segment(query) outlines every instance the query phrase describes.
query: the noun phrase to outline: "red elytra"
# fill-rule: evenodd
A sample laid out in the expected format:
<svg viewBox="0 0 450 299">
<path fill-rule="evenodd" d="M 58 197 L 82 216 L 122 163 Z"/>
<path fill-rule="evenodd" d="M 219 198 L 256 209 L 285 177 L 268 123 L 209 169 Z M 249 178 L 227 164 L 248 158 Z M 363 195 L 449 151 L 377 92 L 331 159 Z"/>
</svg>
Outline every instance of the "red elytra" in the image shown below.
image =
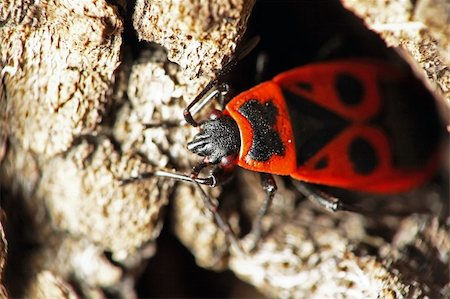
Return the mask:
<svg viewBox="0 0 450 299">
<path fill-rule="evenodd" d="M 411 76 L 385 63 L 369 60 L 342 60 L 304 66 L 287 71 L 236 96 L 225 107 L 224 115 L 230 115 L 239 128 L 240 146 L 236 159 L 237 165 L 248 170 L 279 175 L 289 175 L 296 180 L 374 193 L 396 193 L 411 189 L 425 182 L 434 172 L 438 163 L 437 152 L 439 137 L 438 115 L 430 98 L 420 98 L 422 91 L 418 91 L 411 85 Z M 208 157 L 208 152 L 190 149 L 199 154 Z M 315 121 L 307 114 L 314 114 Z M 202 129 L 198 135 L 206 135 Z M 313 126 L 309 122 L 317 122 Z"/>
</svg>

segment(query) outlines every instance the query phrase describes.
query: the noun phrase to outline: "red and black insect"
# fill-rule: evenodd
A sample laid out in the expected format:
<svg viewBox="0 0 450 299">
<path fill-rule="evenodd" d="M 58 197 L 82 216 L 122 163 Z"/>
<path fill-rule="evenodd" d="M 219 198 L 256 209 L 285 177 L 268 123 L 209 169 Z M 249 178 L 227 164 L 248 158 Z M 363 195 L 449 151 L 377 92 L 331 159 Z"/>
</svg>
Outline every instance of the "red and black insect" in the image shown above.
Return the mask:
<svg viewBox="0 0 450 299">
<path fill-rule="evenodd" d="M 144 174 L 126 181 L 157 175 L 212 186 L 222 183 L 230 176 L 236 166 L 261 173 L 263 186 L 267 194 L 266 199 L 255 222 L 253 233 L 259 235 L 259 221 L 270 206 L 276 187 L 272 175 L 290 176 L 296 181 L 319 184 L 366 192 L 382 194 L 403 192 L 418 186 L 428 180 L 437 168 L 441 125 L 435 105 L 422 85 L 408 72 L 380 61 L 365 59 L 347 59 L 302 66 L 289 70 L 236 96 L 225 105 L 223 111 L 214 110 L 208 119 L 199 123 L 192 116 L 215 97 L 223 98 L 227 90 L 226 85 L 214 86 L 216 82 L 211 83 L 185 110 L 184 115 L 187 123 L 200 128 L 199 132 L 188 145 L 189 150 L 204 158 L 195 168 L 190 176 L 162 171 Z M 298 189 L 308 197 L 314 199 L 329 209 L 336 210 L 343 207 L 341 202 L 326 196 L 316 195 L 303 183 L 299 183 Z M 203 192 L 204 200 L 224 230 L 229 231 L 228 225 L 220 218 L 211 202 Z M 209 176 L 199 177 L 200 170 L 208 166 L 213 166 Z"/>
<path fill-rule="evenodd" d="M 360 60 L 344 60 L 299 67 L 283 73 L 239 95 L 230 101 L 219 118 L 216 114 L 200 126 L 200 132 L 188 146 L 191 151 L 205 157 L 205 162 L 214 164 L 232 161 L 241 167 L 254 171 L 282 175 L 288 175 L 297 180 L 374 193 L 395 193 L 408 190 L 424 182 L 434 171 L 437 165 L 436 153 L 439 130 L 424 132 L 421 127 L 436 123 L 437 115 L 432 113 L 435 105 L 427 98 L 419 98 L 413 87 L 406 85 L 401 73 L 396 69 L 378 61 Z"/>
</svg>

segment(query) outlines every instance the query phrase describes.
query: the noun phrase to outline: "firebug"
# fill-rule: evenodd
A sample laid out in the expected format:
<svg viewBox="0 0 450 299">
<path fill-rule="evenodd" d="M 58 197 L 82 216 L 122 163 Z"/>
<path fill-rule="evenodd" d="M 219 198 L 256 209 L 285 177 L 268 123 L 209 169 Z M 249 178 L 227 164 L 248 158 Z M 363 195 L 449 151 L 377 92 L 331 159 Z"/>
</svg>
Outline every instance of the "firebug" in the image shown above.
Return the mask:
<svg viewBox="0 0 450 299">
<path fill-rule="evenodd" d="M 199 132 L 186 147 L 204 159 L 193 168 L 191 175 L 179 174 L 160 170 L 124 180 L 125 183 L 152 176 L 161 176 L 195 183 L 202 191 L 202 197 L 208 209 L 213 212 L 216 222 L 234 244 L 238 244 L 228 225 L 219 215 L 216 208 L 200 187 L 200 183 L 212 187 L 227 181 L 236 166 L 261 173 L 262 183 L 267 196 L 255 222 L 252 232 L 258 239 L 260 232 L 259 222 L 269 208 L 277 187 L 272 175 L 288 176 L 297 181 L 298 189 L 307 197 L 316 201 L 331 210 L 350 209 L 333 197 L 313 193 L 307 183 L 319 184 L 378 194 L 389 194 L 407 191 L 422 184 L 432 176 L 439 163 L 439 149 L 441 125 L 436 107 L 421 84 L 410 72 L 382 61 L 358 58 L 324 62 L 293 68 L 238 95 L 226 102 L 227 85 L 214 80 L 205 89 L 183 112 L 187 123 L 199 128 Z M 215 110 L 210 113 L 210 118 L 198 123 L 193 116 L 210 101 L 217 98 L 224 102 L 223 111 Z M 212 167 L 209 176 L 200 178 L 199 174 L 204 167 Z"/>
</svg>

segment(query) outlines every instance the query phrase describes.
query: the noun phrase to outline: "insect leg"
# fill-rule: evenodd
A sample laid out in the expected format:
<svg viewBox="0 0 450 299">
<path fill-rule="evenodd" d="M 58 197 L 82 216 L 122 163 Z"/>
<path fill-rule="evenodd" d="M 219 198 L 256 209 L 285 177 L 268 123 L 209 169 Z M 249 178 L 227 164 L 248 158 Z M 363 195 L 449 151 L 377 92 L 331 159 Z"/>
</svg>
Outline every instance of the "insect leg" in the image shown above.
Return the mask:
<svg viewBox="0 0 450 299">
<path fill-rule="evenodd" d="M 156 170 L 156 171 L 140 173 L 138 176 L 126 178 L 120 180 L 122 185 L 124 185 L 151 178 L 152 177 L 163 177 L 173 179 L 179 181 L 191 182 L 195 182 L 202 185 L 206 185 L 212 187 L 214 187 L 216 183 L 216 179 L 211 176 L 205 177 L 192 177 L 188 175 L 181 173 L 162 170 Z"/>
<path fill-rule="evenodd" d="M 188 175 L 180 173 L 161 170 L 157 170 L 153 172 L 144 172 L 135 177 L 131 177 L 126 179 L 122 179 L 121 181 L 123 185 L 146 179 L 153 177 L 163 177 L 173 179 L 179 181 L 184 181 L 192 183 L 199 189 L 202 200 L 206 208 L 212 213 L 215 222 L 219 228 L 225 235 L 232 246 L 233 246 L 237 253 L 243 255 L 244 252 L 239 244 L 238 240 L 227 221 L 223 219 L 218 210 L 218 204 L 208 196 L 200 185 L 206 185 L 211 187 L 215 186 L 218 180 L 213 174 L 207 177 L 197 177 L 195 173 Z M 208 165 L 202 165 L 197 168 L 203 168 Z"/>
<path fill-rule="evenodd" d="M 259 84 L 259 83 L 263 82 L 266 73 L 268 68 L 269 58 L 268 54 L 266 52 L 262 52 L 258 54 L 256 62 L 255 80 L 255 84 Z"/>
<path fill-rule="evenodd" d="M 200 192 L 203 202 L 205 206 L 212 214 L 216 223 L 221 231 L 224 233 L 230 243 L 234 248 L 238 254 L 243 255 L 244 253 L 243 249 L 242 249 L 236 236 L 232 230 L 231 227 L 227 221 L 223 219 L 218 210 L 218 204 L 211 199 L 201 187 L 197 181 L 193 181 L 198 188 Z"/>
<path fill-rule="evenodd" d="M 202 108 L 214 98 L 218 97 L 223 106 L 225 96 L 228 91 L 228 84 L 219 84 L 222 80 L 224 76 L 232 70 L 237 64 L 241 60 L 256 47 L 260 40 L 259 36 L 255 36 L 247 42 L 235 56 L 216 74 L 216 78 L 210 81 L 204 89 L 200 93 L 185 109 L 183 113 L 186 122 L 190 124 L 195 127 L 201 125 L 194 119 L 194 115 L 198 113 Z"/>
<path fill-rule="evenodd" d="M 263 203 L 260 208 L 256 217 L 253 223 L 251 232 L 250 233 L 252 236 L 254 242 L 251 247 L 253 249 L 256 245 L 262 235 L 262 230 L 261 225 L 262 219 L 267 213 L 272 203 L 275 194 L 277 189 L 277 186 L 273 176 L 267 173 L 261 173 L 261 183 L 263 188 L 266 193 L 266 196 Z"/>
<path fill-rule="evenodd" d="M 303 182 L 297 181 L 293 181 L 295 187 L 303 196 L 309 200 L 318 204 L 327 210 L 332 212 L 341 211 L 349 211 L 353 212 L 364 213 L 365 211 L 361 208 L 352 205 L 348 205 L 344 203 L 339 199 L 327 193 L 317 190 L 313 187 Z"/>
<path fill-rule="evenodd" d="M 193 169 L 191 176 L 191 178 L 199 188 L 204 204 L 208 210 L 212 213 L 215 221 L 219 228 L 225 235 L 230 243 L 235 249 L 237 253 L 242 255 L 244 252 L 239 244 L 238 239 L 232 230 L 231 227 L 227 221 L 223 219 L 218 210 L 218 206 L 217 201 L 213 200 L 209 197 L 207 195 L 201 187 L 199 179 L 207 180 L 210 182 L 209 186 L 213 187 L 225 183 L 230 177 L 232 173 L 229 169 L 225 168 L 220 165 L 215 165 L 211 172 L 209 176 L 204 178 L 198 178 L 197 176 L 202 169 L 212 164 L 205 162 L 201 162 L 195 167 Z"/>
<path fill-rule="evenodd" d="M 184 119 L 185 117 L 186 122 L 195 127 L 199 126 L 201 124 L 194 120 L 194 115 L 196 114 L 208 103 L 218 94 L 217 89 L 218 79 L 216 78 L 209 82 L 208 84 L 192 102 L 190 102 L 188 106 L 184 109 L 183 113 Z"/>
<path fill-rule="evenodd" d="M 230 99 L 227 95 L 229 92 L 230 88 L 228 84 L 224 83 L 217 88 L 221 91 L 220 92 L 218 96 L 218 100 L 220 104 L 222 110 L 224 110 L 226 105 Z"/>
<path fill-rule="evenodd" d="M 143 124 L 145 129 L 158 128 L 162 128 L 166 129 L 178 127 L 182 126 L 181 122 L 155 122 L 151 123 L 145 123 Z"/>
<path fill-rule="evenodd" d="M 315 190 L 310 186 L 302 182 L 296 181 L 295 180 L 294 184 L 296 188 L 303 196 L 309 200 L 318 204 L 324 208 L 329 211 L 336 212 L 334 211 L 342 210 L 343 203 L 338 199 L 328 194 Z"/>
</svg>

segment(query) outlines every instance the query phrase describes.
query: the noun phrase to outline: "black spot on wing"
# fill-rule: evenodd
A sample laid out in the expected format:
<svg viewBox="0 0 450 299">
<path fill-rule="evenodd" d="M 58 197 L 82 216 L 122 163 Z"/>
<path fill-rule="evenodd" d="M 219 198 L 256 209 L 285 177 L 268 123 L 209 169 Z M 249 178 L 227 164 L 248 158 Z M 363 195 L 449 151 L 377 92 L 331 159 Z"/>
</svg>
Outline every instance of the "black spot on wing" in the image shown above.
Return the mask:
<svg viewBox="0 0 450 299">
<path fill-rule="evenodd" d="M 262 104 L 256 100 L 253 99 L 248 101 L 239 108 L 239 112 L 249 120 L 253 130 L 253 139 L 251 148 L 249 152 L 250 158 L 256 161 L 268 161 L 273 154 L 283 156 L 285 153 L 285 147 L 277 131 L 273 129 L 278 114 L 278 110 L 271 101 Z"/>
<path fill-rule="evenodd" d="M 352 162 L 353 166 L 355 172 L 362 175 L 368 175 L 374 171 L 378 167 L 379 161 L 376 152 L 372 145 L 366 140 L 360 137 L 357 137 L 352 140 L 349 146 L 348 151 L 349 160 Z"/>
<path fill-rule="evenodd" d="M 355 106 L 361 103 L 364 97 L 364 87 L 362 83 L 359 79 L 352 75 L 347 73 L 341 73 L 336 76 L 335 87 L 338 96 L 342 103 L 348 106 Z"/>
</svg>

